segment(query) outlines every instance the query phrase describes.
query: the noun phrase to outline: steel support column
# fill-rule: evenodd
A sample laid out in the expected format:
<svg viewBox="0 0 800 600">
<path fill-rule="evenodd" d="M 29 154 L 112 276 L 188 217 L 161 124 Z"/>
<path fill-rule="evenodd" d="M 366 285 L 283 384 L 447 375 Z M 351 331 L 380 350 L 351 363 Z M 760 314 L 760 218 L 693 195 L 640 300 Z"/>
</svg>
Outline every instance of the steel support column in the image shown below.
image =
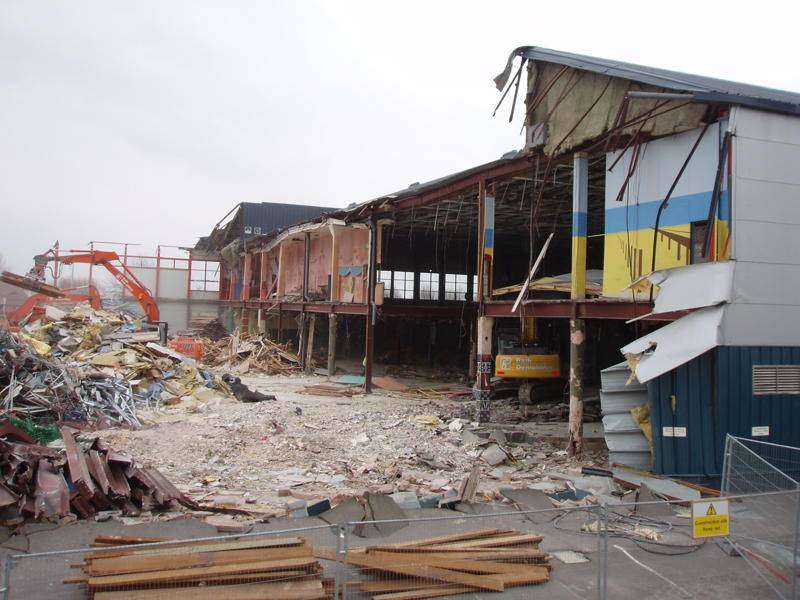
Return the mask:
<svg viewBox="0 0 800 600">
<path fill-rule="evenodd" d="M 337 326 L 338 316 L 334 313 L 328 314 L 328 361 L 327 368 L 329 377 L 333 377 L 335 375 L 336 367 L 336 353 L 337 341 L 336 337 L 337 333 Z"/>
<path fill-rule="evenodd" d="M 370 393 L 372 389 L 373 359 L 374 357 L 374 330 L 376 318 L 375 292 L 376 276 L 376 244 L 377 240 L 376 223 L 373 215 L 370 220 L 369 241 L 368 281 L 367 290 L 367 301 L 368 311 L 366 316 L 365 343 L 365 357 L 364 361 L 365 373 L 365 392 Z"/>
<path fill-rule="evenodd" d="M 574 156 L 573 171 L 572 255 L 571 278 L 571 300 L 585 299 L 586 277 L 586 248 L 588 201 L 588 154 L 577 152 Z M 582 454 L 583 434 L 583 380 L 585 341 L 586 335 L 585 322 L 574 315 L 570 320 L 570 346 L 568 451 L 571 456 Z"/>
<path fill-rule="evenodd" d="M 490 418 L 490 399 L 491 389 L 490 382 L 492 374 L 492 341 L 494 318 L 481 315 L 478 319 L 477 358 L 477 376 L 473 394 L 477 404 L 477 421 L 486 423 Z"/>
</svg>

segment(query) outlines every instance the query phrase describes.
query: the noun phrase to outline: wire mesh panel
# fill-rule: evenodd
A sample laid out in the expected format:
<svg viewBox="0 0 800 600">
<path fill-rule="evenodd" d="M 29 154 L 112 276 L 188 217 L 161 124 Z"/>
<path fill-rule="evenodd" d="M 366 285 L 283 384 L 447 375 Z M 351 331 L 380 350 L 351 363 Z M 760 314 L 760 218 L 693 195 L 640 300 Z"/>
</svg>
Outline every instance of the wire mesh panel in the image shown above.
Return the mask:
<svg viewBox="0 0 800 600">
<path fill-rule="evenodd" d="M 413 597 L 458 597 L 487 598 L 497 596 L 508 598 L 552 597 L 551 572 L 559 567 L 550 551 L 567 551 L 552 535 L 552 521 L 566 511 L 549 510 L 487 514 L 459 514 L 455 516 L 358 522 L 347 524 L 344 598 L 359 600 L 370 598 Z M 570 596 L 597 597 L 597 543 L 587 538 L 585 550 L 592 554 L 592 561 L 580 555 L 581 563 L 573 565 L 579 572 L 573 582 L 559 586 L 559 591 Z M 587 509 L 583 507 L 567 510 L 594 511 L 594 507 Z"/>
<path fill-rule="evenodd" d="M 85 549 L 13 556 L 9 559 L 6 600 L 24 600 L 51 598 L 79 600 L 89 598 L 108 600 L 142 598 L 150 600 L 241 600 L 252 598 L 267 598 L 334 597 L 338 592 L 336 547 L 339 542 L 338 527 L 325 526 L 308 528 L 120 546 L 103 546 Z"/>
<path fill-rule="evenodd" d="M 764 582 L 781 598 L 797 598 L 798 536 L 798 517 L 800 513 L 800 487 L 796 478 L 800 475 L 800 448 L 727 436 L 722 485 L 723 493 L 730 495 L 747 495 L 730 500 L 731 522 L 730 542 Z"/>
<path fill-rule="evenodd" d="M 798 489 L 800 477 L 800 448 L 793 447 L 728 436 L 726 440 L 725 459 L 723 468 L 722 491 L 728 494 L 746 494 Z"/>
</svg>

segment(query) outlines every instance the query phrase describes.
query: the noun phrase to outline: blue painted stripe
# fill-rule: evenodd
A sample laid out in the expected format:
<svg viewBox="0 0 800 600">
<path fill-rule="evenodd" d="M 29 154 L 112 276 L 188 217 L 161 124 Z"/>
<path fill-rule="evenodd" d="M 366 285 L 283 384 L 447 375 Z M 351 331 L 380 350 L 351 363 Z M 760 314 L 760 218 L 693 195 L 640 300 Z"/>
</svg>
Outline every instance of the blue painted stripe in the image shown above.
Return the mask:
<svg viewBox="0 0 800 600">
<path fill-rule="evenodd" d="M 605 210 L 605 234 L 611 234 L 654 227 L 658 208 L 663 200 L 657 200 L 628 206 L 623 205 Z M 667 227 L 687 224 L 697 221 L 707 220 L 712 191 L 678 196 L 671 198 L 667 207 L 662 213 L 659 227 Z M 729 219 L 729 195 L 727 191 L 723 191 L 718 204 L 718 218 Z"/>
<path fill-rule="evenodd" d="M 587 233 L 587 212 L 572 212 L 572 237 L 586 237 Z"/>
<path fill-rule="evenodd" d="M 484 229 L 484 248 L 493 248 L 494 244 L 494 229 L 490 228 Z"/>
</svg>

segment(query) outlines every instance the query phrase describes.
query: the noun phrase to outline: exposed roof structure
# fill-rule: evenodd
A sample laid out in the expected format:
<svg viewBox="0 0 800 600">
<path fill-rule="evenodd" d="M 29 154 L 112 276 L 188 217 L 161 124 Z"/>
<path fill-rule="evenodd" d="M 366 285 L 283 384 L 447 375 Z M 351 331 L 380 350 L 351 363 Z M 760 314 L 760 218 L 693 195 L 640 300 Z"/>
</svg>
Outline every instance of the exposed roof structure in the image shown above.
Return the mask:
<svg viewBox="0 0 800 600">
<path fill-rule="evenodd" d="M 697 75 L 560 51 L 533 46 L 525 46 L 515 49 L 510 56 L 505 70 L 494 79 L 501 90 L 509 78 L 513 59 L 517 56 L 530 60 L 557 64 L 647 84 L 693 95 L 695 100 L 701 102 L 721 102 L 778 112 L 793 114 L 800 114 L 800 93 L 791 92 Z"/>
</svg>

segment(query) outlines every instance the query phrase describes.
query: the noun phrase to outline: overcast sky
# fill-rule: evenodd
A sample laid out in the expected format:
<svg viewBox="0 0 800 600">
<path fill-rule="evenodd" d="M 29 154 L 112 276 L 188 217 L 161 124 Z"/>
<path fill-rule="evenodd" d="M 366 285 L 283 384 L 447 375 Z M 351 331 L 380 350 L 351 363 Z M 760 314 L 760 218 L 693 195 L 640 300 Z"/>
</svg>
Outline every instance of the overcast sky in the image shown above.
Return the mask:
<svg viewBox="0 0 800 600">
<path fill-rule="evenodd" d="M 499 96 L 491 79 L 503 68 L 510 50 L 521 45 L 536 45 L 800 91 L 800 69 L 796 67 L 797 2 L 722 3 L 686 2 L 441 2 L 364 2 L 126 1 L 0 0 L 0 251 L 13 271 L 27 271 L 32 257 L 60 239 L 62 248 L 85 248 L 89 240 L 139 242 L 149 252 L 157 245 L 191 245 L 239 201 L 268 201 L 343 206 L 494 159 L 522 145 L 519 118 L 509 125 L 507 106 L 494 119 L 490 115 Z"/>
</svg>

